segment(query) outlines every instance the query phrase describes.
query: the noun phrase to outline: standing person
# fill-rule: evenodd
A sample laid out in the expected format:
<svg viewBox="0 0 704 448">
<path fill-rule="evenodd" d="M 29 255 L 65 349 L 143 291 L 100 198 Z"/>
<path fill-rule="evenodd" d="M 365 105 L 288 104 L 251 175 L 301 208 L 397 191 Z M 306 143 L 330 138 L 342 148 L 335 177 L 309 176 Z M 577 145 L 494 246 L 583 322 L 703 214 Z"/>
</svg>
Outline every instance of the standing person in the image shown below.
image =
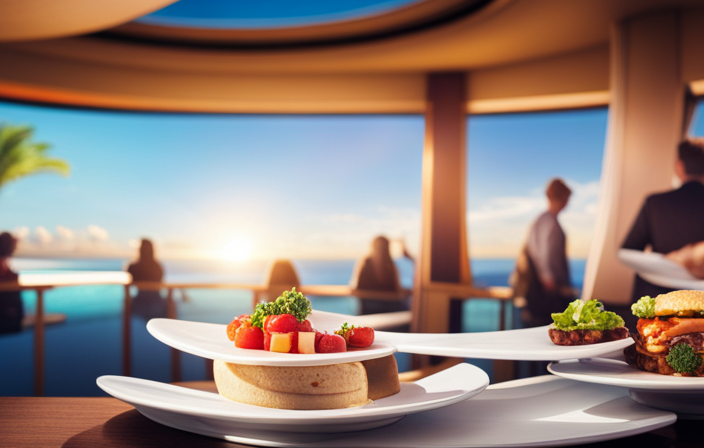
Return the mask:
<svg viewBox="0 0 704 448">
<path fill-rule="evenodd" d="M 653 252 L 666 254 L 682 248 L 689 244 L 704 241 L 704 139 L 699 138 L 682 141 L 678 147 L 678 159 L 675 164 L 675 173 L 682 183 L 679 189 L 648 196 L 622 246 L 625 249 L 643 250 L 650 247 Z M 652 284 L 636 275 L 632 292 L 633 303 L 645 295 L 655 297 L 660 294 L 669 293 L 671 289 Z"/>
<path fill-rule="evenodd" d="M 147 239 L 142 239 L 141 242 L 138 260 L 134 263 L 130 264 L 127 270 L 132 276 L 133 282 L 161 282 L 163 278 L 164 272 L 161 263 L 156 260 L 153 245 L 151 241 Z M 146 320 L 153 318 L 166 316 L 166 304 L 158 289 L 148 289 L 144 290 L 139 290 L 133 300 L 132 307 L 132 313 L 142 316 Z"/>
<path fill-rule="evenodd" d="M 0 292 L 0 334 L 20 332 L 22 329 L 22 321 L 24 317 L 24 310 L 20 290 L 15 291 L 10 291 Z M 18 274 L 9 267 L 9 259 L 13 254 L 16 248 L 17 241 L 9 232 L 4 232 L 0 234 L 0 282 L 5 282 L 18 283 Z"/>
<path fill-rule="evenodd" d="M 525 307 L 521 312 L 521 319 L 525 327 L 547 325 L 552 322 L 551 313 L 563 311 L 569 301 L 573 300 L 569 267 L 566 254 L 566 236 L 559 223 L 558 214 L 566 207 L 572 192 L 562 180 L 556 178 L 550 182 L 546 191 L 548 202 L 548 209 L 535 220 L 530 229 L 527 241 L 518 259 L 516 268 L 511 281 L 517 295 L 525 298 Z"/>
</svg>

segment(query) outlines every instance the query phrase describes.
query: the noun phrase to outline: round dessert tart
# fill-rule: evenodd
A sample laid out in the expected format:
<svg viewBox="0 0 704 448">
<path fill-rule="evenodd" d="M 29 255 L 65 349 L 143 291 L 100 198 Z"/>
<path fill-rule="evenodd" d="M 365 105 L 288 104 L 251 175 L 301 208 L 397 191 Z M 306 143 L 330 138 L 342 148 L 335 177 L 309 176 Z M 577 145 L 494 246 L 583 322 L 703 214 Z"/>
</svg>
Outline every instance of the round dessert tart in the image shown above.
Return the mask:
<svg viewBox="0 0 704 448">
<path fill-rule="evenodd" d="M 214 378 L 219 394 L 233 401 L 265 407 L 296 410 L 312 410 L 335 409 L 359 406 L 369 403 L 370 399 L 378 399 L 398 393 L 400 388 L 396 363 L 394 356 L 386 357 L 367 361 L 318 366 L 286 367 L 243 365 L 214 360 Z"/>
</svg>

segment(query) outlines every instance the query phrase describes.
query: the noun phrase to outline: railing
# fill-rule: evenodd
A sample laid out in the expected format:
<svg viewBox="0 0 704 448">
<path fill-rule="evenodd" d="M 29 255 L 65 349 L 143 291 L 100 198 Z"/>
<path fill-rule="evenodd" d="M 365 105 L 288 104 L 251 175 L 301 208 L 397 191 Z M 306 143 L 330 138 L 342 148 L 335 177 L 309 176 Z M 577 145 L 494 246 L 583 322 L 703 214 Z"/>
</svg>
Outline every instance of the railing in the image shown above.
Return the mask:
<svg viewBox="0 0 704 448">
<path fill-rule="evenodd" d="M 132 299 L 130 288 L 135 287 L 141 290 L 166 290 L 166 318 L 176 318 L 176 309 L 173 290 L 198 289 L 236 289 L 253 291 L 253 306 L 261 300 L 264 295 L 277 296 L 288 286 L 232 283 L 175 283 L 153 282 L 133 282 L 129 274 L 122 272 L 87 272 L 85 273 L 47 274 L 21 274 L 18 283 L 10 282 L 0 282 L 0 291 L 21 291 L 30 290 L 36 292 L 36 306 L 34 328 L 34 396 L 43 396 L 45 380 L 45 333 L 44 292 L 57 287 L 63 287 L 97 285 L 122 285 L 124 290 L 122 321 L 122 350 L 123 375 L 131 377 L 131 329 L 130 322 Z M 412 291 L 406 288 L 397 292 L 360 290 L 343 285 L 301 285 L 296 289 L 306 295 L 340 297 L 353 296 L 363 300 L 368 299 L 398 301 L 409 297 Z M 432 289 L 455 299 L 484 298 L 499 299 L 501 303 L 500 320 L 500 329 L 504 329 L 505 302 L 512 297 L 510 288 L 490 288 L 484 289 L 446 283 L 431 283 Z M 411 322 L 411 311 L 364 316 L 365 324 L 380 328 L 385 325 L 393 326 Z M 171 381 L 180 381 L 180 352 L 171 348 Z"/>
</svg>

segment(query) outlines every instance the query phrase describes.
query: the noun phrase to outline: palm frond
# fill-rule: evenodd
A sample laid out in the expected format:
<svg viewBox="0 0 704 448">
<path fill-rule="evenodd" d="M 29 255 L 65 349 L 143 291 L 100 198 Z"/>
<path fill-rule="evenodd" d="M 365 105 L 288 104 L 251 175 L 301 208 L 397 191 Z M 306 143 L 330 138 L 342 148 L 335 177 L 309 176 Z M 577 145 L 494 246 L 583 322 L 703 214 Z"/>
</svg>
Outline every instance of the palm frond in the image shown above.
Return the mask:
<svg viewBox="0 0 704 448">
<path fill-rule="evenodd" d="M 50 145 L 46 143 L 32 142 L 33 130 L 30 126 L 19 126 L 7 124 L 0 126 L 0 187 L 10 182 L 29 175 L 45 172 L 61 174 L 66 176 L 70 174 L 70 166 L 64 159 L 53 158 L 46 155 Z"/>
</svg>

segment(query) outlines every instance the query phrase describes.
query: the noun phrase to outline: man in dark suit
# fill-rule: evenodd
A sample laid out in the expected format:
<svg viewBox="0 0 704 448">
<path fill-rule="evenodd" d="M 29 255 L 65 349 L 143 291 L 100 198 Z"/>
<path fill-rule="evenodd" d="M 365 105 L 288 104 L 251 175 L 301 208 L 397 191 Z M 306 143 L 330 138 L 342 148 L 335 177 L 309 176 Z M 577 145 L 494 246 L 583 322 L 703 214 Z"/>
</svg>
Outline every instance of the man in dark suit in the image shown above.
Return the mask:
<svg viewBox="0 0 704 448">
<path fill-rule="evenodd" d="M 678 158 L 675 168 L 676 174 L 683 184 L 676 190 L 649 196 L 642 207 L 630 232 L 622 245 L 625 249 L 643 250 L 650 246 L 652 251 L 665 254 L 683 247 L 688 244 L 704 240 L 704 139 L 692 139 L 681 142 L 678 148 Z M 636 274 L 632 295 L 633 302 L 646 295 L 654 297 L 672 290 L 649 283 Z"/>
</svg>

